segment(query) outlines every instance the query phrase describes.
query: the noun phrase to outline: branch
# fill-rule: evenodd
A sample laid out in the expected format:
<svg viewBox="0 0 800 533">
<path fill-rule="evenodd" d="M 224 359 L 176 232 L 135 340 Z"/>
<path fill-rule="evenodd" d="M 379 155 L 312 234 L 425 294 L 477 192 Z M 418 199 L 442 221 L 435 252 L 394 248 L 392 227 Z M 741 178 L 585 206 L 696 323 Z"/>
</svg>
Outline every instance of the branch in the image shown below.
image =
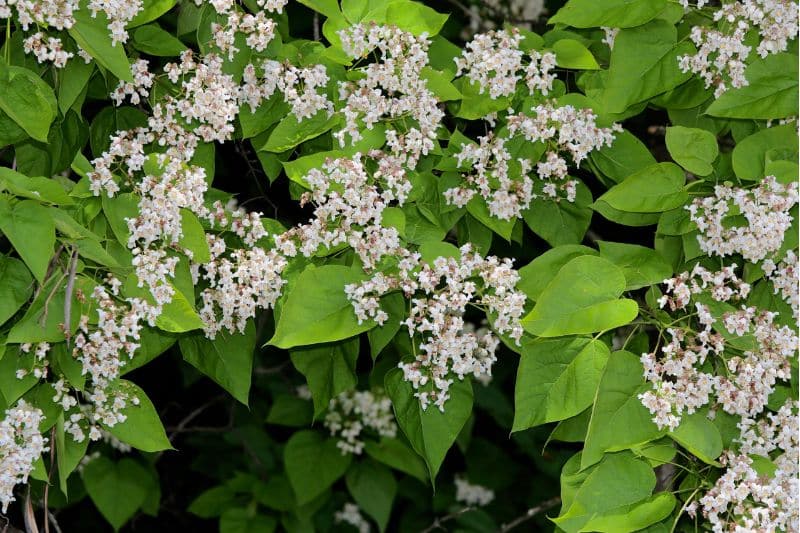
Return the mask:
<svg viewBox="0 0 800 533">
<path fill-rule="evenodd" d="M 455 519 L 464 514 L 473 510 L 475 507 L 469 506 L 449 514 L 442 517 L 437 517 L 431 525 L 420 533 L 430 533 L 438 529 L 445 529 L 442 524 Z"/>
<path fill-rule="evenodd" d="M 501 526 L 500 533 L 506 533 L 523 523 L 537 515 L 552 508 L 561 503 L 561 498 L 558 496 L 545 501 L 538 505 L 529 509 L 525 514 L 515 519 L 508 523 Z"/>
</svg>

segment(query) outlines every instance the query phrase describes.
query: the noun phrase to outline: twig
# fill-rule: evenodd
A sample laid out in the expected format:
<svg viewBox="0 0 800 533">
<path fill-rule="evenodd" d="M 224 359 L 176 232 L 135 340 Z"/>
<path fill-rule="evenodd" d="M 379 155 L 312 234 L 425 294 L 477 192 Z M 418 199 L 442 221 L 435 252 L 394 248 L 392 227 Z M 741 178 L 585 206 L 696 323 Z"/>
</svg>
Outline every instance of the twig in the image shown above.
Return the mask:
<svg viewBox="0 0 800 533">
<path fill-rule="evenodd" d="M 71 254 L 68 278 L 65 291 L 64 312 L 64 332 L 67 348 L 70 348 L 71 334 L 71 317 L 72 297 L 76 276 L 78 254 L 77 253 L 77 249 L 74 249 Z M 47 525 L 45 525 L 45 531 L 48 533 L 47 529 Z"/>
<path fill-rule="evenodd" d="M 283 369 L 287 367 L 291 362 L 290 360 L 286 360 L 286 361 L 278 365 L 271 367 L 258 367 L 254 368 L 254 373 L 258 375 L 268 375 L 280 373 Z"/>
<path fill-rule="evenodd" d="M 43 524 L 45 533 L 49 533 L 49 522 L 50 515 L 48 505 L 49 489 L 52 473 L 54 469 L 55 451 L 55 427 L 51 428 L 50 445 L 50 467 L 48 471 L 48 478 L 44 488 L 44 494 L 42 503 L 44 514 L 44 522 Z"/>
<path fill-rule="evenodd" d="M 468 506 L 449 514 L 442 517 L 437 517 L 431 525 L 420 533 L 430 533 L 436 530 L 440 529 L 444 529 L 443 524 L 447 522 L 455 519 L 462 515 L 474 510 L 474 507 Z"/>
<path fill-rule="evenodd" d="M 181 420 L 178 425 L 174 427 L 169 436 L 170 442 L 178 434 L 184 431 L 188 423 L 204 412 L 204 411 L 218 402 L 226 398 L 224 395 L 219 395 L 194 410 Z"/>
<path fill-rule="evenodd" d="M 60 527 L 54 514 L 52 513 L 48 513 L 48 520 L 50 524 L 52 524 L 53 527 L 56 533 L 63 533 L 63 532 Z"/>
<path fill-rule="evenodd" d="M 36 523 L 36 520 L 31 500 L 30 487 L 28 485 L 23 515 L 25 527 L 27 533 L 39 533 L 38 527 Z"/>
<path fill-rule="evenodd" d="M 316 41 L 320 41 L 319 18 L 319 13 L 315 11 L 314 13 L 313 20 L 313 28 L 314 40 Z"/>
<path fill-rule="evenodd" d="M 508 523 L 501 526 L 500 533 L 505 533 L 510 531 L 521 524 L 537 515 L 554 507 L 561 502 L 561 498 L 557 496 L 545 501 L 538 505 L 529 509 L 525 514 L 515 519 Z"/>
</svg>

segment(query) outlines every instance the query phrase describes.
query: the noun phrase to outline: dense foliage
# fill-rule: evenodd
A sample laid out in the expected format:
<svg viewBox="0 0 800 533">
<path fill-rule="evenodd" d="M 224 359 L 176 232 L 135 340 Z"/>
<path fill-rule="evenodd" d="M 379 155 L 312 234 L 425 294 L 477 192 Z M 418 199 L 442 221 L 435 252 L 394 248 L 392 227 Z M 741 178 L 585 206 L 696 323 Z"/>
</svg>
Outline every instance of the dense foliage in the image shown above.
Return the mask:
<svg viewBox="0 0 800 533">
<path fill-rule="evenodd" d="M 411 0 L 0 0 L 0 163 L 0 456 L 0 500 L 5 525 L 32 531 L 158 530 L 243 532 L 368 531 L 798 531 L 798 135 L 798 5 L 792 0 L 572 0 L 561 2 L 419 2 Z"/>
</svg>

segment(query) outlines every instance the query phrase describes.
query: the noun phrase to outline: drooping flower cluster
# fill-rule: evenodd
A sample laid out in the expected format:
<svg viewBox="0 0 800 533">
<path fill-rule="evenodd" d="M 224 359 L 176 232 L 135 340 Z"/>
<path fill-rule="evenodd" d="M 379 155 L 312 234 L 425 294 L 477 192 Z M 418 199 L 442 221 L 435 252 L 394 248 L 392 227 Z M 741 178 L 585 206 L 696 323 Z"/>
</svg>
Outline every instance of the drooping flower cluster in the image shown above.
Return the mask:
<svg viewBox="0 0 800 533">
<path fill-rule="evenodd" d="M 551 53 L 540 53 L 533 49 L 528 52 L 528 64 L 524 65 L 525 53 L 520 48 L 520 42 L 524 38 L 516 28 L 508 30 L 495 30 L 475 36 L 472 41 L 467 43 L 461 57 L 456 58 L 457 74 L 466 73 L 467 78 L 478 85 L 481 93 L 487 92 L 494 99 L 513 95 L 518 82 L 523 79 L 531 93 L 537 91 L 546 96 L 551 90 L 556 75 L 551 72 L 556 64 L 556 56 Z"/>
<path fill-rule="evenodd" d="M 339 98 L 344 103 L 343 112 L 345 119 L 344 128 L 335 134 L 342 147 L 346 147 L 346 135 L 354 143 L 362 138 L 362 127 L 371 130 L 380 122 L 387 122 L 386 141 L 392 155 L 410 168 L 414 168 L 422 155 L 426 155 L 433 149 L 436 132 L 445 113 L 438 107 L 438 102 L 422 74 L 422 69 L 428 65 L 428 47 L 430 43 L 426 35 L 416 36 L 392 26 L 358 24 L 339 32 L 344 51 L 355 60 L 363 59 L 370 53 L 377 50 L 379 57 L 377 61 L 354 71 L 363 73 L 363 77 L 353 82 L 341 82 L 339 86 Z"/>
<path fill-rule="evenodd" d="M 645 377 L 654 387 L 638 396 L 654 416 L 653 420 L 658 426 L 673 429 L 678 426 L 684 412 L 689 414 L 710 403 L 713 409 L 719 407 L 728 413 L 741 416 L 755 416 L 763 410 L 778 380 L 788 380 L 791 375 L 790 359 L 797 354 L 798 336 L 791 328 L 774 324 L 776 314 L 743 305 L 751 287 L 736 276 L 734 266 L 725 267 L 717 273 L 696 265 L 693 270 L 666 281 L 668 293 L 658 301 L 663 308 L 668 305 L 671 310 L 694 310 L 698 326 L 694 327 L 688 323 L 666 329 L 670 338 L 660 351 L 641 355 Z M 717 373 L 700 370 L 708 359 Z M 728 303 L 741 305 L 738 309 Z"/>
<path fill-rule="evenodd" d="M 383 227 L 382 222 L 383 212 L 391 202 L 404 203 L 411 188 L 400 162 L 395 157 L 373 149 L 369 154 L 369 158 L 377 162 L 378 168 L 371 174 L 366 167 L 367 159 L 357 153 L 351 158 L 342 158 L 327 161 L 320 169 L 312 169 L 303 179 L 312 190 L 303 196 L 303 202 L 312 202 L 316 205 L 313 219 L 307 224 L 295 227 L 275 239 L 280 251 L 291 258 L 299 251 L 308 258 L 319 250 L 330 249 L 346 243 L 358 254 L 366 269 L 371 269 L 385 256 L 398 253 L 402 248 L 398 231 L 393 227 Z"/>
<path fill-rule="evenodd" d="M 343 454 L 352 454 L 359 455 L 363 452 L 364 444 L 364 433 L 371 433 L 379 437 L 395 438 L 397 431 L 391 401 L 382 389 L 371 391 L 346 391 L 335 398 L 331 399 L 324 421 L 324 425 L 333 436 L 338 438 L 337 446 Z"/>
<path fill-rule="evenodd" d="M 363 516 L 360 511 L 360 508 L 355 503 L 349 502 L 344 505 L 342 509 L 334 513 L 334 523 L 345 523 L 351 525 L 360 533 L 369 533 L 371 530 L 369 523 Z"/>
<path fill-rule="evenodd" d="M 735 188 L 724 185 L 717 185 L 714 190 L 714 196 L 696 199 L 688 208 L 691 220 L 697 225 L 700 233 L 697 238 L 702 251 L 710 255 L 726 256 L 740 253 L 746 261 L 757 262 L 767 258 L 772 259 L 783 243 L 785 233 L 791 225 L 793 219 L 789 212 L 798 201 L 798 182 L 793 182 L 788 185 L 781 184 L 772 176 L 768 176 L 754 189 Z M 743 216 L 748 223 L 743 226 L 734 225 L 733 215 Z"/>
<path fill-rule="evenodd" d="M 577 109 L 569 105 L 558 107 L 548 103 L 531 108 L 531 113 L 518 113 L 508 117 L 508 137 L 491 134 L 479 137 L 479 144 L 465 143 L 456 157 L 459 166 L 471 166 L 475 172 L 464 175 L 464 184 L 447 190 L 444 194 L 449 203 L 463 207 L 477 194 L 485 199 L 491 215 L 504 220 L 522 217 L 522 213 L 539 194 L 554 199 L 564 198 L 570 202 L 575 201 L 577 180 L 567 180 L 568 168 L 566 153 L 578 167 L 591 151 L 612 144 L 615 131 L 621 131 L 621 127 L 615 124 L 610 128 L 599 128 L 596 123 L 596 115 L 589 109 Z M 525 157 L 513 158 L 507 145 L 520 138 L 531 143 L 541 142 L 546 145 L 544 159 L 537 162 Z M 534 165 L 541 182 L 537 183 L 529 177 Z"/>
<path fill-rule="evenodd" d="M 140 59 L 131 64 L 131 71 L 133 78 L 133 82 L 127 82 L 121 79 L 114 92 L 111 93 L 110 97 L 115 103 L 118 106 L 122 104 L 126 97 L 130 96 L 130 102 L 135 105 L 139 104 L 143 98 L 147 98 L 154 82 L 155 76 L 149 72 L 149 64 L 147 60 Z"/>
<path fill-rule="evenodd" d="M 460 258 L 439 257 L 431 262 L 424 262 L 419 253 L 409 254 L 400 260 L 397 273 L 388 275 L 380 272 L 364 282 L 345 286 L 345 290 L 360 322 L 371 319 L 382 325 L 389 317 L 380 307 L 380 297 L 391 292 L 400 291 L 411 301 L 410 315 L 404 322 L 416 351 L 412 361 L 399 363 L 406 381 L 412 383 L 423 410 L 432 403 L 442 411 L 449 396 L 449 389 L 456 379 L 463 380 L 465 376 L 490 374 L 499 340 L 488 330 L 472 331 L 463 318 L 468 305 L 480 306 L 491 318 L 494 329 L 500 334 L 507 334 L 518 343 L 523 331 L 519 321 L 523 313 L 525 295 L 515 289 L 519 276 L 508 259 L 502 261 L 492 256 L 484 258 L 465 245 L 460 251 Z"/>
<path fill-rule="evenodd" d="M 709 521 L 715 533 L 730 531 L 798 531 L 800 524 L 798 493 L 800 489 L 799 476 L 800 454 L 798 450 L 798 405 L 796 401 L 789 400 L 775 413 L 770 413 L 760 419 L 744 418 L 739 424 L 738 451 L 726 451 L 720 460 L 728 469 L 699 501 L 703 514 Z"/>
<path fill-rule="evenodd" d="M 800 270 L 798 267 L 798 258 L 796 254 L 793 250 L 789 250 L 782 261 L 776 266 L 774 262 L 769 259 L 765 259 L 762 264 L 763 269 L 767 278 L 772 282 L 775 294 L 780 294 L 784 301 L 790 305 L 795 319 L 800 319 L 800 295 L 798 291 L 798 285 L 800 282 Z"/>
<path fill-rule="evenodd" d="M 10 408 L 5 411 L 5 416 L 0 423 L 0 503 L 4 514 L 7 510 L 8 505 L 15 500 L 13 493 L 14 486 L 20 483 L 26 483 L 33 468 L 33 463 L 40 457 L 42 453 L 48 451 L 47 443 L 48 439 L 42 436 L 39 431 L 39 427 L 44 417 L 41 410 L 29 405 L 23 400 L 19 400 L 15 407 Z"/>
<path fill-rule="evenodd" d="M 51 62 L 55 68 L 64 68 L 70 58 L 74 57 L 73 53 L 64 50 L 62 41 L 58 38 L 46 36 L 41 32 L 37 32 L 24 39 L 23 43 L 23 49 L 26 54 L 33 54 L 38 63 Z"/>
<path fill-rule="evenodd" d="M 747 44 L 746 35 L 754 28 L 758 29 L 760 40 L 756 51 L 761 58 L 787 50 L 788 42 L 798 36 L 798 4 L 791 0 L 741 0 L 722 3 L 719 9 L 714 12 L 713 20 L 717 23 L 717 27 L 697 26 L 692 28 L 690 37 L 698 49 L 697 54 L 678 57 L 680 69 L 685 72 L 690 71 L 700 75 L 707 87 L 714 86 L 716 98 L 727 91 L 729 87 L 738 88 L 749 85 L 745 75 L 745 70 L 752 47 Z"/>
<path fill-rule="evenodd" d="M 469 506 L 483 506 L 487 505 L 493 501 L 495 497 L 494 491 L 480 485 L 469 483 L 463 476 L 456 476 L 454 480 L 456 491 L 455 500 Z"/>
<path fill-rule="evenodd" d="M 289 64 L 267 59 L 262 64 L 263 77 L 259 80 L 255 67 L 248 65 L 244 73 L 244 83 L 242 87 L 242 101 L 248 103 L 254 112 L 262 100 L 271 97 L 277 90 L 284 94 L 284 101 L 291 105 L 292 111 L 298 121 L 310 118 L 323 110 L 327 111 L 328 116 L 332 115 L 334 111 L 333 103 L 329 100 L 324 92 L 329 79 L 325 65 L 314 65 L 310 67 L 299 68 Z"/>
</svg>

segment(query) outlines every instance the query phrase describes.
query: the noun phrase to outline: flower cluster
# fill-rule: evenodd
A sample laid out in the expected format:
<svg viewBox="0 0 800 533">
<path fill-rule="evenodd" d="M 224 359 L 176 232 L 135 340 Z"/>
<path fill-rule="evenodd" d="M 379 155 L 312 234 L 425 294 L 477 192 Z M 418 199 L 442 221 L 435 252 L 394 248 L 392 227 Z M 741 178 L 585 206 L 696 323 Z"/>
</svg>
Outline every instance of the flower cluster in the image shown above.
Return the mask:
<svg viewBox="0 0 800 533">
<path fill-rule="evenodd" d="M 473 40 L 467 43 L 461 57 L 456 58 L 457 74 L 466 73 L 467 78 L 478 85 L 481 93 L 488 92 L 492 99 L 514 95 L 517 84 L 523 77 L 530 93 L 537 91 L 546 96 L 551 89 L 556 76 L 551 72 L 556 64 L 556 56 L 550 52 L 542 54 L 534 50 L 528 51 L 529 61 L 526 66 L 523 62 L 525 54 L 520 48 L 520 42 L 524 37 L 514 28 L 509 30 L 495 30 L 475 36 Z"/>
<path fill-rule="evenodd" d="M 359 256 L 366 269 L 371 269 L 385 256 L 398 253 L 402 248 L 397 228 L 381 226 L 383 213 L 391 202 L 404 203 L 411 188 L 400 161 L 392 156 L 373 149 L 369 154 L 369 159 L 377 162 L 377 170 L 371 174 L 366 167 L 367 161 L 358 153 L 352 157 L 326 161 L 320 169 L 312 169 L 303 179 L 312 190 L 304 194 L 303 201 L 316 203 L 313 219 L 307 224 L 293 228 L 276 238 L 276 243 L 281 252 L 290 257 L 297 255 L 297 244 L 301 253 L 308 258 L 321 249 L 330 249 L 343 244 L 349 245 Z"/>
<path fill-rule="evenodd" d="M 339 86 L 339 98 L 344 103 L 343 112 L 345 119 L 345 127 L 336 134 L 342 147 L 346 147 L 346 135 L 354 142 L 362 138 L 361 127 L 372 130 L 379 121 L 387 122 L 386 140 L 392 154 L 410 168 L 414 168 L 421 155 L 427 155 L 433 148 L 437 130 L 444 115 L 435 96 L 428 88 L 422 69 L 427 66 L 429 42 L 425 35 L 418 37 L 392 26 L 358 24 L 339 32 L 344 51 L 353 59 L 360 60 L 376 49 L 379 53 L 379 60 L 355 71 L 363 73 L 363 77 L 353 82 L 341 82 Z"/>
<path fill-rule="evenodd" d="M 147 98 L 154 82 L 155 76 L 149 72 L 149 64 L 147 60 L 140 59 L 131 64 L 131 71 L 133 78 L 133 82 L 127 82 L 121 79 L 117 86 L 110 96 L 117 106 L 121 105 L 128 95 L 132 104 L 138 105 L 142 98 Z"/>
<path fill-rule="evenodd" d="M 800 281 L 800 271 L 798 268 L 798 258 L 796 254 L 793 250 L 788 250 L 783 260 L 777 266 L 771 259 L 765 259 L 762 264 L 762 268 L 765 273 L 767 278 L 772 282 L 775 294 L 780 294 L 784 301 L 789 304 L 793 312 L 793 316 L 796 320 L 800 318 L 800 313 L 798 308 L 800 305 L 800 295 L 798 292 L 798 285 Z"/>
<path fill-rule="evenodd" d="M 759 419 L 745 418 L 738 424 L 741 434 L 738 440 L 739 451 L 726 451 L 720 461 L 728 468 L 714 485 L 699 501 L 703 514 L 709 521 L 715 533 L 730 531 L 798 531 L 800 524 L 798 493 L 800 472 L 800 455 L 798 447 L 798 403 L 789 399 L 778 411 Z"/>
<path fill-rule="evenodd" d="M 311 117 L 325 109 L 330 117 L 334 111 L 333 104 L 324 93 L 320 94 L 319 89 L 325 89 L 329 79 L 325 65 L 316 65 L 309 67 L 299 68 L 287 63 L 282 63 L 268 59 L 262 63 L 263 79 L 258 79 L 255 67 L 248 65 L 245 70 L 244 77 L 245 82 L 242 87 L 242 99 L 250 105 L 251 109 L 255 110 L 262 100 L 271 96 L 278 90 L 284 95 L 284 101 L 291 105 L 292 111 L 298 121 Z"/>
<path fill-rule="evenodd" d="M 392 438 L 396 436 L 397 429 L 390 399 L 381 389 L 373 391 L 346 391 L 335 398 L 331 399 L 324 421 L 324 425 L 334 437 L 338 438 L 337 446 L 343 454 L 351 454 L 360 455 L 364 447 L 363 432 L 370 432 L 380 437 L 387 437 Z"/>
<path fill-rule="evenodd" d="M 477 484 L 472 484 L 462 477 L 457 476 L 454 480 L 456 491 L 455 500 L 469 506 L 483 506 L 487 505 L 493 501 L 495 497 L 494 491 Z"/>
<path fill-rule="evenodd" d="M 694 26 L 689 37 L 697 47 L 697 53 L 693 55 L 685 55 L 678 58 L 680 69 L 685 72 L 690 71 L 700 75 L 707 87 L 714 86 L 716 98 L 727 91 L 729 87 L 738 88 L 749 85 L 745 75 L 745 70 L 752 47 L 746 44 L 746 35 L 754 28 L 758 29 L 760 41 L 756 51 L 761 58 L 786 50 L 789 41 L 796 38 L 798 33 L 798 6 L 793 0 L 742 0 L 723 3 L 719 9 L 714 12 L 713 18 L 718 27 Z M 702 7 L 702 2 L 698 2 L 698 7 Z"/>
<path fill-rule="evenodd" d="M 412 361 L 399 363 L 406 381 L 412 383 L 423 410 L 432 403 L 442 411 L 450 395 L 448 391 L 455 378 L 462 380 L 469 375 L 479 376 L 490 374 L 499 340 L 488 330 L 475 331 L 463 320 L 468 304 L 483 308 L 492 319 L 494 329 L 500 334 L 507 334 L 518 343 L 523 331 L 519 321 L 523 313 L 525 295 L 515 289 L 519 276 L 508 259 L 502 261 L 495 257 L 483 258 L 466 245 L 460 251 L 460 259 L 440 257 L 429 263 L 423 261 L 419 253 L 409 254 L 400 260 L 397 274 L 389 275 L 380 272 L 364 282 L 345 286 L 345 290 L 360 322 L 371 319 L 382 325 L 389 317 L 380 307 L 380 297 L 391 292 L 400 291 L 411 301 L 410 315 L 404 322 L 416 351 Z"/>
<path fill-rule="evenodd" d="M 767 258 L 772 259 L 783 243 L 785 233 L 791 225 L 793 219 L 789 212 L 798 201 L 798 182 L 793 182 L 788 185 L 781 184 L 772 176 L 768 176 L 754 189 L 735 188 L 724 185 L 717 185 L 714 190 L 714 196 L 696 199 L 688 208 L 691 220 L 697 225 L 700 233 L 697 238 L 702 251 L 710 255 L 724 256 L 739 254 L 747 261 L 757 262 Z M 743 216 L 747 223 L 743 226 L 732 225 L 730 216 Z"/>
<path fill-rule="evenodd" d="M 26 54 L 33 54 L 38 63 L 51 62 L 55 68 L 64 68 L 68 60 L 74 56 L 74 54 L 63 49 L 63 42 L 58 38 L 46 36 L 41 32 L 37 32 L 24 39 L 23 43 L 23 48 Z"/>
<path fill-rule="evenodd" d="M 508 117 L 508 137 L 491 134 L 479 137 L 479 144 L 465 143 L 456 157 L 459 167 L 467 165 L 474 168 L 474 172 L 463 176 L 464 184 L 445 191 L 444 195 L 448 203 L 463 207 L 478 193 L 485 200 L 491 215 L 503 220 L 519 219 L 539 193 L 548 198 L 560 199 L 559 191 L 568 202 L 574 202 L 577 192 L 577 181 L 567 179 L 568 166 L 566 153 L 578 167 L 591 151 L 612 144 L 615 131 L 620 131 L 621 127 L 615 124 L 612 128 L 601 128 L 596 125 L 596 116 L 590 109 L 577 109 L 572 106 L 555 107 L 549 103 L 532 107 L 531 114 L 519 113 Z M 546 147 L 543 160 L 537 162 L 525 157 L 514 159 L 507 145 L 517 137 L 531 143 L 543 142 Z M 529 176 L 535 163 L 541 183 L 537 184 Z"/>
<path fill-rule="evenodd" d="M 44 417 L 41 410 L 29 405 L 23 400 L 19 400 L 16 406 L 5 410 L 5 416 L 0 423 L 0 478 L 0 504 L 2 504 L 2 512 L 5 513 L 9 504 L 14 501 L 13 490 L 14 486 L 20 483 L 26 483 L 29 475 L 33 469 L 33 463 L 40 457 L 42 453 L 48 451 L 47 443 L 48 439 L 42 436 L 39 431 L 39 427 Z"/>
<path fill-rule="evenodd" d="M 369 523 L 363 516 L 360 511 L 360 508 L 354 503 L 349 502 L 345 504 L 341 510 L 335 512 L 334 517 L 334 523 L 345 523 L 350 525 L 357 529 L 359 533 L 369 533 L 371 530 Z"/>
<path fill-rule="evenodd" d="M 738 309 L 730 304 L 743 302 L 751 289 L 735 275 L 735 266 L 726 267 L 718 272 L 711 272 L 698 265 L 692 270 L 667 281 L 667 294 L 658 301 L 662 307 L 668 305 L 672 311 L 693 309 L 699 325 L 694 328 L 687 324 L 666 329 L 670 339 L 661 349 L 660 357 L 654 352 L 641 355 L 645 377 L 654 387 L 638 396 L 654 416 L 653 421 L 660 427 L 677 428 L 684 412 L 691 414 L 704 405 L 720 406 L 727 413 L 742 416 L 755 416 L 763 410 L 778 380 L 788 380 L 791 375 L 790 359 L 797 354 L 798 336 L 791 328 L 774 324 L 776 314 L 741 305 Z M 720 375 L 701 370 L 706 360 L 712 360 L 712 368 L 719 365 Z"/>
</svg>

